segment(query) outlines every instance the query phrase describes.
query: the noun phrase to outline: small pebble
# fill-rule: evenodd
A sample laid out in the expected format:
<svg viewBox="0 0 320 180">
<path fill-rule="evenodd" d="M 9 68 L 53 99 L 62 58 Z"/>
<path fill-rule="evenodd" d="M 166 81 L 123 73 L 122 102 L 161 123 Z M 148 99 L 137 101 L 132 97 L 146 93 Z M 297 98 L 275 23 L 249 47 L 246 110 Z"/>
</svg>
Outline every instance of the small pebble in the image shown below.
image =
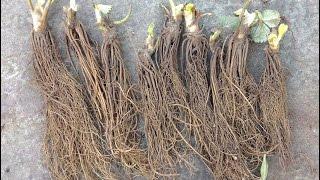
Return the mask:
<svg viewBox="0 0 320 180">
<path fill-rule="evenodd" d="M 5 170 L 6 173 L 9 173 L 10 172 L 10 168 L 7 167 Z"/>
</svg>

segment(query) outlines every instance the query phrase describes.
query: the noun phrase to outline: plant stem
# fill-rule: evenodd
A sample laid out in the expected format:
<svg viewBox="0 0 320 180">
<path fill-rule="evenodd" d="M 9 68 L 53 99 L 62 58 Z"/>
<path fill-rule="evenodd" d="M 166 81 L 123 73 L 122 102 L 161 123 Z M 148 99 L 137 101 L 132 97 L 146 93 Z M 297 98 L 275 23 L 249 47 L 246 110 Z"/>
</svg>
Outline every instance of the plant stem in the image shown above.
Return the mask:
<svg viewBox="0 0 320 180">
<path fill-rule="evenodd" d="M 249 6 L 251 4 L 252 0 L 246 0 L 242 8 L 242 11 L 239 17 L 240 19 L 240 23 L 238 29 L 238 39 L 243 39 L 245 37 L 246 33 L 247 30 L 245 30 L 249 27 L 245 27 L 244 22 L 244 15 L 245 11 Z"/>
</svg>

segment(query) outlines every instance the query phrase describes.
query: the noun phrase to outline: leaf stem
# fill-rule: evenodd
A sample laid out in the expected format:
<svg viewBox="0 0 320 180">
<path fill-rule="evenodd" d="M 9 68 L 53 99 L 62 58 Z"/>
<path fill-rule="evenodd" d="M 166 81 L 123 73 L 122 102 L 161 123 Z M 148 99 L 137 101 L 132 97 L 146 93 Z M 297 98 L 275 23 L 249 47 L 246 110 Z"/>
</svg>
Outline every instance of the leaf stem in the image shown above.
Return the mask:
<svg viewBox="0 0 320 180">
<path fill-rule="evenodd" d="M 39 31 L 43 31 L 46 27 L 48 12 L 50 6 L 53 1 L 54 0 L 47 0 L 43 7 L 39 4 L 36 4 L 36 6 L 33 5 L 32 0 L 28 0 L 28 5 L 30 9 L 33 21 L 33 27 L 34 31 L 39 32 Z"/>
<path fill-rule="evenodd" d="M 247 30 L 245 30 L 249 27 L 245 27 L 244 22 L 244 15 L 246 10 L 250 5 L 252 1 L 253 0 L 245 0 L 245 2 L 242 8 L 242 11 L 239 17 L 240 19 L 240 23 L 238 29 L 238 39 L 240 39 L 244 38 Z"/>
<path fill-rule="evenodd" d="M 28 0 L 28 5 L 31 11 L 34 11 L 34 7 L 32 1 L 33 0 Z"/>
<path fill-rule="evenodd" d="M 127 14 L 123 19 L 116 21 L 114 21 L 115 26 L 116 25 L 120 25 L 124 23 L 128 20 L 131 15 L 132 11 L 132 8 L 130 4 L 129 10 Z"/>
</svg>

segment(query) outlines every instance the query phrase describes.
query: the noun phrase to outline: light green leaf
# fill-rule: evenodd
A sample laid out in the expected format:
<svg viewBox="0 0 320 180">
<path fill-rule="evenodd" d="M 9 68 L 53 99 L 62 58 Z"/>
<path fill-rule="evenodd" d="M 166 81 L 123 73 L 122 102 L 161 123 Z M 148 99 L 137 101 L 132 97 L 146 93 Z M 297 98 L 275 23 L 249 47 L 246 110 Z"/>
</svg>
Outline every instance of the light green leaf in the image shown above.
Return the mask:
<svg viewBox="0 0 320 180">
<path fill-rule="evenodd" d="M 277 11 L 273 10 L 264 10 L 262 13 L 262 18 L 263 22 L 269 26 L 271 28 L 277 27 L 279 24 L 281 20 L 280 15 L 281 14 Z"/>
<path fill-rule="evenodd" d="M 95 12 L 96 19 L 98 24 L 102 22 L 102 17 L 101 13 L 97 7 L 95 6 L 94 10 Z"/>
<path fill-rule="evenodd" d="M 250 31 L 251 38 L 252 38 L 254 42 L 258 43 L 262 43 L 267 41 L 269 33 L 270 33 L 270 29 L 269 28 L 266 24 L 262 23 L 258 23 L 257 25 L 251 28 L 251 33 Z"/>
<path fill-rule="evenodd" d="M 210 35 L 209 41 L 211 45 L 214 45 L 219 37 L 221 33 L 221 30 L 218 30 L 214 32 Z"/>
<path fill-rule="evenodd" d="M 39 6 L 43 6 L 45 4 L 46 0 L 37 0 L 37 5 Z"/>
<path fill-rule="evenodd" d="M 288 25 L 287 24 L 283 24 L 283 23 L 279 25 L 278 29 L 278 33 L 279 39 L 282 39 L 287 31 L 288 31 Z"/>
<path fill-rule="evenodd" d="M 219 25 L 225 28 L 229 28 L 233 30 L 234 30 L 238 27 L 240 23 L 240 19 L 238 17 L 232 16 L 220 16 L 219 18 L 218 16 L 218 21 Z"/>
<path fill-rule="evenodd" d="M 257 22 L 258 21 L 257 14 L 256 12 L 250 13 L 247 12 L 245 15 L 244 23 L 248 26 L 250 27 L 251 26 Z"/>
<path fill-rule="evenodd" d="M 70 0 L 70 7 L 73 11 L 77 11 L 78 9 L 78 5 L 77 5 L 75 0 Z"/>
<path fill-rule="evenodd" d="M 106 15 L 112 10 L 112 6 L 110 5 L 96 4 L 94 7 L 96 17 L 97 21 L 98 24 L 102 22 L 102 15 Z"/>
<path fill-rule="evenodd" d="M 128 21 L 128 20 L 131 15 L 132 9 L 131 6 L 126 16 L 120 20 L 112 22 L 116 25 L 119 25 L 124 23 L 124 22 Z"/>
<path fill-rule="evenodd" d="M 241 8 L 235 11 L 234 12 L 234 13 L 236 16 L 240 16 L 243 11 L 243 8 Z M 247 9 L 245 9 L 244 14 L 247 14 L 248 13 Z"/>
<path fill-rule="evenodd" d="M 268 171 L 268 165 L 267 161 L 266 154 L 264 154 L 263 159 L 263 161 L 260 169 L 261 179 L 261 180 L 265 180 L 267 179 Z"/>
<path fill-rule="evenodd" d="M 108 13 L 112 10 L 112 6 L 110 5 L 97 4 L 96 7 L 97 11 L 98 10 L 105 15 L 110 14 Z"/>
<path fill-rule="evenodd" d="M 152 23 L 150 24 L 149 25 L 147 31 L 149 36 L 152 37 L 154 37 L 154 29 L 155 25 L 156 24 Z"/>
<path fill-rule="evenodd" d="M 175 6 L 175 4 L 173 0 L 169 0 L 170 5 L 173 10 Z"/>
<path fill-rule="evenodd" d="M 264 21 L 262 20 L 263 18 L 262 13 L 260 11 L 256 10 L 255 12 L 256 12 L 258 20 L 261 21 L 259 20 Z"/>
<path fill-rule="evenodd" d="M 173 12 L 173 16 L 176 17 L 177 17 L 183 14 L 184 4 L 180 4 L 176 6 L 175 5 Z"/>
</svg>

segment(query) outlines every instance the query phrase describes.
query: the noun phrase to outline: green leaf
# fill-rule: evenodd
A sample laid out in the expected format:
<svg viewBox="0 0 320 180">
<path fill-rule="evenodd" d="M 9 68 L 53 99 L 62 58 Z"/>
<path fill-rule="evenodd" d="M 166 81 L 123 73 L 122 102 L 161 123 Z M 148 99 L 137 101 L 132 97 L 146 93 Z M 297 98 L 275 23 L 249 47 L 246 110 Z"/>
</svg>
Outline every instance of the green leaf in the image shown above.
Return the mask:
<svg viewBox="0 0 320 180">
<path fill-rule="evenodd" d="M 150 24 L 149 25 L 147 31 L 149 36 L 152 37 L 154 37 L 154 29 L 155 25 L 156 24 L 152 23 Z"/>
<path fill-rule="evenodd" d="M 273 10 L 264 10 L 262 13 L 262 18 L 263 22 L 269 26 L 271 28 L 277 27 L 279 24 L 281 20 L 280 15 L 281 14 L 277 11 Z"/>
<path fill-rule="evenodd" d="M 267 41 L 268 37 L 269 33 L 270 35 L 270 30 L 268 26 L 266 24 L 262 23 L 258 23 L 257 25 L 251 28 L 251 33 L 250 31 L 251 38 L 252 38 L 254 42 L 258 43 L 262 43 Z"/>
<path fill-rule="evenodd" d="M 261 179 L 261 180 L 265 180 L 267 179 L 268 171 L 268 165 L 267 161 L 266 154 L 264 154 L 263 159 L 263 161 L 260 169 Z"/>
<path fill-rule="evenodd" d="M 240 19 L 238 17 L 232 16 L 220 16 L 219 18 L 218 16 L 218 21 L 219 25 L 225 28 L 229 28 L 233 30 L 234 30 L 238 27 L 240 23 Z"/>
</svg>

